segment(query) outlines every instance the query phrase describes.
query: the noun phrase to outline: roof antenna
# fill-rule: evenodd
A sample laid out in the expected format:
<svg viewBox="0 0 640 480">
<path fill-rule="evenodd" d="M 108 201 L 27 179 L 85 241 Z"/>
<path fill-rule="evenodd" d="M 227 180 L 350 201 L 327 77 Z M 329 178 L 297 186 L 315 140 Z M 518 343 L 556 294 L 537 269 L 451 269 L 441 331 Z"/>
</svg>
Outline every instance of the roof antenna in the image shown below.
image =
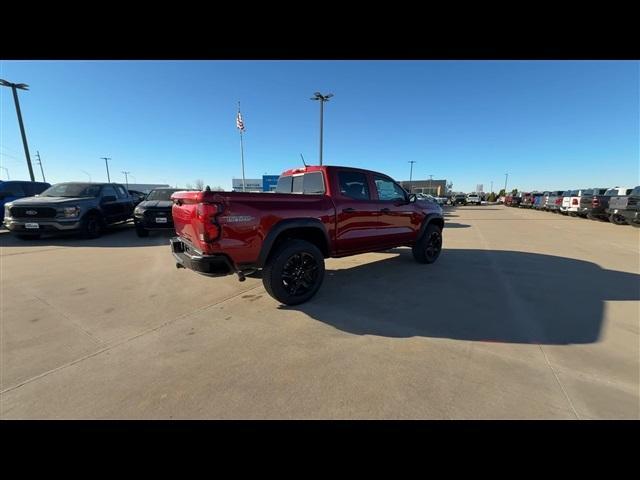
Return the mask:
<svg viewBox="0 0 640 480">
<path fill-rule="evenodd" d="M 302 159 L 302 160 L 303 163 L 306 169 L 307 165 L 308 164 L 306 164 L 303 156 L 301 152 L 300 155 Z"/>
</svg>

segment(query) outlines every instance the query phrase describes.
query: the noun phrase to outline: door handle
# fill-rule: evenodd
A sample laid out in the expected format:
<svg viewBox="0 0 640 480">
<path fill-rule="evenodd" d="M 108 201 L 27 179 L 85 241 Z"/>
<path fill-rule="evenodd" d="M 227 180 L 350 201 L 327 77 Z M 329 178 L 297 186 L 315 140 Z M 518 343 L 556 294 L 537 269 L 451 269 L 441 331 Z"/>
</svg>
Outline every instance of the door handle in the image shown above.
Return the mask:
<svg viewBox="0 0 640 480">
<path fill-rule="evenodd" d="M 344 213 L 351 213 L 355 212 L 355 209 L 350 207 L 349 208 L 345 208 L 341 211 Z"/>
<path fill-rule="evenodd" d="M 382 213 L 390 213 L 390 209 L 388 208 L 384 208 L 379 211 Z"/>
</svg>

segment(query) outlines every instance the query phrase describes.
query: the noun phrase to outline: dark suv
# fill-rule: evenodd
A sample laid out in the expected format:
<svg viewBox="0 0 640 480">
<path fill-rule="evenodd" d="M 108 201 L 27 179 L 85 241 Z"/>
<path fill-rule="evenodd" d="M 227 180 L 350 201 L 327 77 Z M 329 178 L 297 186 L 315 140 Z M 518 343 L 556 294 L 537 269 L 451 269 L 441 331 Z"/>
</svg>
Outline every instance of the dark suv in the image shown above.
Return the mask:
<svg viewBox="0 0 640 480">
<path fill-rule="evenodd" d="M 133 200 L 123 185 L 112 183 L 89 183 L 71 182 L 57 184 L 47 189 L 36 197 L 19 199 L 6 204 L 4 211 L 4 224 L 11 232 L 24 239 L 36 238 L 45 233 L 81 233 L 87 238 L 97 238 L 108 225 L 130 220 L 133 212 Z"/>
<path fill-rule="evenodd" d="M 50 184 L 45 182 L 17 181 L 0 181 L 0 221 L 4 220 L 4 205 L 14 200 L 21 198 L 33 196 L 39 194 L 51 186 Z"/>
<path fill-rule="evenodd" d="M 146 199 L 137 205 L 134 211 L 134 221 L 136 228 L 136 232 L 139 237 L 147 237 L 150 230 L 173 230 L 174 226 L 172 216 L 172 204 L 171 195 L 176 192 L 181 191 L 181 189 L 158 188 L 153 190 L 147 195 Z"/>
</svg>

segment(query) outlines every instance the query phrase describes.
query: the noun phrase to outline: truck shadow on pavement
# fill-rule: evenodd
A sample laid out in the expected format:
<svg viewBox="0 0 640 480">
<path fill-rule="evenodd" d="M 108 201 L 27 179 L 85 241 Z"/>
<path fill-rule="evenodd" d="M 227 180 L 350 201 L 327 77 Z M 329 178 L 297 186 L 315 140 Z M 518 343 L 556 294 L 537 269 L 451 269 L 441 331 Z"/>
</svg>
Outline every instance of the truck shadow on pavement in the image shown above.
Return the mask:
<svg viewBox="0 0 640 480">
<path fill-rule="evenodd" d="M 77 234 L 51 235 L 44 235 L 40 238 L 25 240 L 18 238 L 6 230 L 0 231 L 0 247 L 35 247 L 39 248 L 51 246 L 86 247 L 135 247 L 165 245 L 169 246 L 169 238 L 176 235 L 174 230 L 150 232 L 148 237 L 142 238 L 137 236 L 133 224 L 127 223 L 128 224 L 111 225 L 99 238 L 93 239 L 86 239 Z"/>
<path fill-rule="evenodd" d="M 335 270 L 327 269 L 323 286 L 310 302 L 294 307 L 280 307 L 302 311 L 313 318 L 351 334 L 393 337 L 410 337 L 417 336 L 489 342 L 545 344 L 584 344 L 597 342 L 601 336 L 605 300 L 640 301 L 640 275 L 604 269 L 593 263 L 561 257 L 513 251 L 495 251 L 468 249 L 445 249 L 435 264 L 425 265 L 414 262 L 410 249 L 395 249 L 388 252 L 394 257 L 350 268 Z"/>
</svg>

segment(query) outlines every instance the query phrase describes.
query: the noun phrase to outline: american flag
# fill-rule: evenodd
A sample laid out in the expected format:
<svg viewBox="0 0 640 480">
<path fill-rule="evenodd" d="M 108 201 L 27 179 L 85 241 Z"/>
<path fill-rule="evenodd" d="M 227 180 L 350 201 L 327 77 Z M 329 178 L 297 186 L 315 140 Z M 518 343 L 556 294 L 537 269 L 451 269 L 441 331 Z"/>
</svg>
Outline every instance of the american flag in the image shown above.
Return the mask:
<svg viewBox="0 0 640 480">
<path fill-rule="evenodd" d="M 244 123 L 242 119 L 242 117 L 240 111 L 238 111 L 236 122 L 237 127 L 240 131 L 244 131 L 245 129 Z"/>
</svg>

